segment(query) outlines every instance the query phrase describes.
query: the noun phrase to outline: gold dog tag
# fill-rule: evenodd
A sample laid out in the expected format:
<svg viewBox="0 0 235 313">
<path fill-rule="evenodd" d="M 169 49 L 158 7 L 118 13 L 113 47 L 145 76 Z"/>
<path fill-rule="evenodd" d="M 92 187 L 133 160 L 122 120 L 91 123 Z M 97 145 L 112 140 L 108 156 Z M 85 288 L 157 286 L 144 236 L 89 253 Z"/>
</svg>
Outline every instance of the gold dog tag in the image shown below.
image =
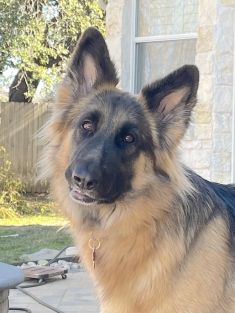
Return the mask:
<svg viewBox="0 0 235 313">
<path fill-rule="evenodd" d="M 96 250 L 98 250 L 99 249 L 101 244 L 100 241 L 92 236 L 92 238 L 90 238 L 88 243 L 89 247 L 92 251 L 92 259 L 93 267 L 95 270 L 96 262 Z"/>
</svg>

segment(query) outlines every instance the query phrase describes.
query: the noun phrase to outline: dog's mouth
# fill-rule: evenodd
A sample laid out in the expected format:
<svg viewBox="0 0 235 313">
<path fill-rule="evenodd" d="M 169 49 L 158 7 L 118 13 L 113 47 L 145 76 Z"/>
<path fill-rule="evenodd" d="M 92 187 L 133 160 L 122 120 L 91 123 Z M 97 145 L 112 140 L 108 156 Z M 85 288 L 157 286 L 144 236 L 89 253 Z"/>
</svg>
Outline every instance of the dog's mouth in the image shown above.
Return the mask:
<svg viewBox="0 0 235 313">
<path fill-rule="evenodd" d="M 114 202 L 118 199 L 116 198 L 120 198 L 120 194 L 116 194 L 113 196 L 109 198 L 98 198 L 92 195 L 86 193 L 82 191 L 75 186 L 69 186 L 70 192 L 70 196 L 72 200 L 80 204 L 86 205 L 99 204 L 109 204 Z"/>
<path fill-rule="evenodd" d="M 73 186 L 71 187 L 70 188 L 70 197 L 76 202 L 87 205 L 94 204 L 98 202 L 98 200 L 87 194 L 83 192 L 77 188 Z"/>
</svg>

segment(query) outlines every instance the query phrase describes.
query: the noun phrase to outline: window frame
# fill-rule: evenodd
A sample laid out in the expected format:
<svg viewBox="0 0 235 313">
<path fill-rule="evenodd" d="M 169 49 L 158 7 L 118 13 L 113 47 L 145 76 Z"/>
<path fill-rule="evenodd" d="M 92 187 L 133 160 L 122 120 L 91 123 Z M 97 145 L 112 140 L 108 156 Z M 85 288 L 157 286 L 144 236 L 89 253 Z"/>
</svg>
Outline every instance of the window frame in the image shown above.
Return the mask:
<svg viewBox="0 0 235 313">
<path fill-rule="evenodd" d="M 163 42 L 172 41 L 177 41 L 188 40 L 197 39 L 199 35 L 195 32 L 166 35 L 146 36 L 136 36 L 137 30 L 137 1 L 139 0 L 131 0 L 131 10 L 132 8 L 131 17 L 131 38 L 130 61 L 130 78 L 129 91 L 133 93 L 135 92 L 136 80 L 137 67 L 136 60 L 136 55 L 137 45 L 143 43 Z"/>
</svg>

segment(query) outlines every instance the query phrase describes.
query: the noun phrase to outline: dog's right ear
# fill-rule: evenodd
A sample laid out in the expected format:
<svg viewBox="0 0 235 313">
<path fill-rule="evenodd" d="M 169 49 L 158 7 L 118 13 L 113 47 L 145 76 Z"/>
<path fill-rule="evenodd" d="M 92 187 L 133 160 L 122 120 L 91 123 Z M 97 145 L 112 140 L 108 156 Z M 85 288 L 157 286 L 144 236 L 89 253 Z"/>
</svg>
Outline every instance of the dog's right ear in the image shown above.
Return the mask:
<svg viewBox="0 0 235 313">
<path fill-rule="evenodd" d="M 82 34 L 72 56 L 70 64 L 68 68 L 67 73 L 61 85 L 58 90 L 58 103 L 62 105 L 76 101 L 92 92 L 92 91 L 105 84 L 116 86 L 118 82 L 118 80 L 115 68 L 110 58 L 107 46 L 101 33 L 96 28 L 90 27 Z"/>
<path fill-rule="evenodd" d="M 185 133 L 190 121 L 192 111 L 196 103 L 197 97 L 197 92 L 199 80 L 199 72 L 197 67 L 193 65 L 185 65 L 162 79 L 156 81 L 151 84 L 146 86 L 142 89 L 140 98 L 155 120 L 160 146 L 163 149 L 171 150 L 178 145 Z"/>
</svg>

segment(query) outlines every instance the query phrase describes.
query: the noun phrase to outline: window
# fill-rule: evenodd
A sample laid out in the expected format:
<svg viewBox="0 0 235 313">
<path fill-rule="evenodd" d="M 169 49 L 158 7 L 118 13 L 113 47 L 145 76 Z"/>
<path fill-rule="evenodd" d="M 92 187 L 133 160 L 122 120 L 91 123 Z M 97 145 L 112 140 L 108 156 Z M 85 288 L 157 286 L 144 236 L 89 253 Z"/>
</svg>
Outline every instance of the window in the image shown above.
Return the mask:
<svg viewBox="0 0 235 313">
<path fill-rule="evenodd" d="M 198 0 L 132 0 L 132 33 L 131 66 L 130 92 L 139 92 L 140 88 L 146 83 L 162 77 L 171 71 L 185 64 L 191 64 L 195 63 L 197 30 L 198 4 Z"/>
</svg>

